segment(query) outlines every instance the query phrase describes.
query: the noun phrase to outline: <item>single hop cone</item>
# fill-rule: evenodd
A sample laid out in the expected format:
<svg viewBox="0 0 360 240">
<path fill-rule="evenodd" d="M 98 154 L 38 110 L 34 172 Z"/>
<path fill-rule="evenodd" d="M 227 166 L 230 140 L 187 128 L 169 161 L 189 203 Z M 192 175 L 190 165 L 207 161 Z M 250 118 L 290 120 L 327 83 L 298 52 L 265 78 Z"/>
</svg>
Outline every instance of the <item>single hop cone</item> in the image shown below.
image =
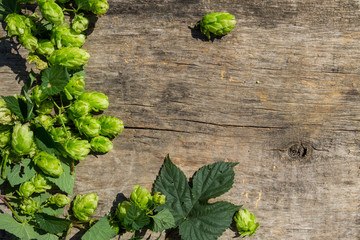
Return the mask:
<svg viewBox="0 0 360 240">
<path fill-rule="evenodd" d="M 221 36 L 225 35 L 230 32 L 233 28 L 235 28 L 236 21 L 234 16 L 228 13 L 224 12 L 216 13 L 217 12 L 213 13 L 210 13 L 204 16 L 200 22 L 199 25 L 201 32 L 209 39 L 211 39 L 211 34 L 215 35 L 216 36 Z"/>
<path fill-rule="evenodd" d="M 241 209 L 235 214 L 234 218 L 235 224 L 236 222 L 236 227 L 241 237 L 249 236 L 253 235 L 256 231 L 259 225 L 260 224 L 256 222 L 256 218 L 254 214 L 249 212 L 247 209 Z"/>
<path fill-rule="evenodd" d="M 71 200 L 70 198 L 63 194 L 56 194 L 52 196 L 48 200 L 50 204 L 54 204 L 58 207 L 63 207 L 69 204 L 70 204 Z"/>
<path fill-rule="evenodd" d="M 73 213 L 74 216 L 81 221 L 85 222 L 89 221 L 89 217 L 94 214 L 95 210 L 96 210 L 98 202 L 98 196 L 94 193 L 90 193 L 86 195 L 77 195 L 74 200 L 72 209 Z"/>
<path fill-rule="evenodd" d="M 63 169 L 60 160 L 58 159 L 54 156 L 44 151 L 39 151 L 41 152 L 36 153 L 33 159 L 34 164 L 41 169 L 43 173 L 52 177 L 56 178 L 61 176 L 63 172 Z"/>
<path fill-rule="evenodd" d="M 134 187 L 130 197 L 131 201 L 135 203 L 139 208 L 145 210 L 149 210 L 149 209 L 153 203 L 153 199 L 151 195 L 146 188 L 141 187 L 140 185 L 136 184 Z"/>
</svg>

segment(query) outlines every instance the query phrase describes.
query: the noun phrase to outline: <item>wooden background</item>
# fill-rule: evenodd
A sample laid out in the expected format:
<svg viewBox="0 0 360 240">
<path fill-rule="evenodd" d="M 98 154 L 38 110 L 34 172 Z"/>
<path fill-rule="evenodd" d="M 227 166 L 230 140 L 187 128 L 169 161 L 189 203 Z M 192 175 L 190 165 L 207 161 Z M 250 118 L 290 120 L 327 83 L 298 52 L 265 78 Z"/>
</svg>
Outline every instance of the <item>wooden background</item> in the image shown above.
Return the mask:
<svg viewBox="0 0 360 240">
<path fill-rule="evenodd" d="M 109 12 L 97 20 L 95 28 L 84 46 L 92 56 L 87 66 L 87 90 L 102 91 L 110 97 L 110 107 L 106 114 L 118 117 L 124 121 L 126 128 L 120 136 L 114 140 L 114 150 L 105 155 L 89 157 L 78 165 L 75 193 L 96 192 L 101 199 L 96 215 L 101 216 L 108 213 L 119 193 L 129 196 L 134 184 L 140 184 L 150 189 L 166 154 L 170 153 L 171 158 L 189 177 L 202 165 L 222 161 L 237 162 L 234 188 L 222 198 L 237 204 L 242 204 L 257 216 L 260 227 L 252 239 L 266 240 L 285 239 L 360 239 L 360 68 L 360 1 L 350 0 L 116 0 L 111 0 Z M 25 62 L 8 41 L 0 44 L 1 95 L 18 94 L 21 86 L 14 78 L 24 76 Z M 190 27 L 206 13 L 228 11 L 237 17 L 237 27 L 224 38 L 207 41 Z M 236 235 L 228 229 L 220 239 L 231 239 Z M 20 48 L 20 55 L 25 56 L 28 52 Z"/>
</svg>

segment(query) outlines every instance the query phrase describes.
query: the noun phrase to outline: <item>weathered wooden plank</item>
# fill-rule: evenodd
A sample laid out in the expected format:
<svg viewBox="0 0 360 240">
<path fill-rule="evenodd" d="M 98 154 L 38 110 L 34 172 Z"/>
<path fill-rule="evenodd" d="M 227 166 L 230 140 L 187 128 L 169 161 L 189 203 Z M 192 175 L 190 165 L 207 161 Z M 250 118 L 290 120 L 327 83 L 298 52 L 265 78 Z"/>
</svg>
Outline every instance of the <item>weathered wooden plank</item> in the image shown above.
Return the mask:
<svg viewBox="0 0 360 240">
<path fill-rule="evenodd" d="M 260 227 L 253 239 L 360 239 L 360 192 L 359 138 L 360 102 L 359 60 L 360 56 L 360 14 L 358 1 L 287 1 L 283 0 L 251 1 L 212 0 L 162 1 L 118 1 L 110 1 L 111 11 L 99 19 L 85 46 L 91 55 L 87 70 L 87 89 L 101 91 L 109 96 L 111 104 L 108 112 L 124 120 L 127 128 L 114 142 L 114 150 L 105 155 L 89 158 L 79 164 L 75 189 L 77 193 L 95 192 L 101 196 L 97 216 L 108 213 L 118 193 L 129 195 L 134 184 L 138 183 L 150 188 L 165 155 L 169 153 L 174 161 L 189 176 L 202 165 L 224 160 L 240 162 L 237 167 L 234 188 L 222 198 L 243 205 L 257 214 Z M 237 17 L 238 25 L 228 36 L 212 41 L 202 41 L 198 33 L 188 28 L 205 14 L 213 11 L 228 11 Z M 13 76 L 23 70 L 24 62 L 10 63 L 19 57 L 8 52 L 8 44 L 0 48 L 7 53 L 0 58 L 2 79 L 1 94 L 17 93 L 19 88 Z M 230 239 L 235 234 L 228 230 L 221 239 Z"/>
</svg>

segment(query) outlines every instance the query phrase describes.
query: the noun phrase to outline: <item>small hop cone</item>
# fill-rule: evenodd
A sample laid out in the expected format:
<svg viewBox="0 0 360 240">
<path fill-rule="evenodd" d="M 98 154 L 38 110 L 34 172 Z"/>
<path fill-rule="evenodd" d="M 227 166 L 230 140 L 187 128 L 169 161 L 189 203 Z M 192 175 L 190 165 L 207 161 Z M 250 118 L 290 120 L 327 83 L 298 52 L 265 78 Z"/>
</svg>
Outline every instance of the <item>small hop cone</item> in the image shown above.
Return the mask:
<svg viewBox="0 0 360 240">
<path fill-rule="evenodd" d="M 90 193 L 86 195 L 77 195 L 74 200 L 72 209 L 73 213 L 74 216 L 81 221 L 86 222 L 88 222 L 91 215 L 93 215 L 97 207 L 99 197 L 94 193 Z"/>
<path fill-rule="evenodd" d="M 52 196 L 48 200 L 50 204 L 54 204 L 59 207 L 63 207 L 69 204 L 70 204 L 71 200 L 70 198 L 63 194 L 56 194 Z"/>
<path fill-rule="evenodd" d="M 75 160 L 79 160 L 80 161 L 85 159 L 89 153 L 90 151 L 91 145 L 87 140 L 75 139 L 69 139 L 65 142 L 64 147 L 65 149 L 71 158 Z"/>
<path fill-rule="evenodd" d="M 47 20 L 55 25 L 60 25 L 64 23 L 65 21 L 65 19 L 63 11 L 61 7 L 53 1 L 43 0 L 38 0 L 37 2 L 39 6 L 42 16 Z"/>
<path fill-rule="evenodd" d="M 90 56 L 85 49 L 81 49 L 77 47 L 63 47 L 63 48 L 56 50 L 52 53 L 48 59 L 51 65 L 59 65 L 64 66 L 72 70 L 75 69 L 79 69 L 81 66 L 86 65 L 88 60 L 89 60 Z"/>
<path fill-rule="evenodd" d="M 76 128 L 77 128 L 80 133 L 90 138 L 98 136 L 100 133 L 101 126 L 97 118 L 96 118 L 89 116 L 85 116 L 74 120 Z"/>
<path fill-rule="evenodd" d="M 119 203 L 115 213 L 117 218 L 124 227 L 123 223 L 126 215 L 131 206 L 131 203 L 128 201 L 124 201 L 120 203 Z"/>
<path fill-rule="evenodd" d="M 20 196 L 26 198 L 30 197 L 35 191 L 36 189 L 34 185 L 31 181 L 27 181 L 23 183 L 20 186 L 18 191 L 17 191 Z"/>
<path fill-rule="evenodd" d="M 86 17 L 85 18 L 83 13 L 79 13 L 81 14 L 76 15 L 74 19 L 71 27 L 75 32 L 80 33 L 84 31 L 88 28 L 89 22 L 89 21 Z"/>
<path fill-rule="evenodd" d="M 40 204 L 39 202 L 35 202 L 32 198 L 25 198 L 27 199 L 23 199 L 23 200 L 19 206 L 22 214 L 30 215 L 30 216 L 35 214 L 39 209 Z"/>
<path fill-rule="evenodd" d="M 92 138 L 90 143 L 91 145 L 91 149 L 95 152 L 104 153 L 108 152 L 113 149 L 113 145 L 110 139 L 106 137 L 102 136 L 98 136 L 94 138 Z"/>
<path fill-rule="evenodd" d="M 249 236 L 253 235 L 256 231 L 259 225 L 260 224 L 256 222 L 256 218 L 254 214 L 249 212 L 247 209 L 241 209 L 235 214 L 234 218 L 235 224 L 236 222 L 236 227 L 241 237 Z"/>
<path fill-rule="evenodd" d="M 218 13 L 210 13 L 204 16 L 200 22 L 199 25 L 200 25 L 200 29 L 203 34 L 207 36 L 208 39 L 211 39 L 211 34 L 215 35 L 216 36 L 221 36 L 225 35 L 230 32 L 233 28 L 235 28 L 236 21 L 234 16 L 228 13 L 222 12 Z"/>
<path fill-rule="evenodd" d="M 52 44 L 56 45 L 58 49 L 62 48 L 63 47 L 81 47 L 85 42 L 85 36 L 86 35 L 75 32 L 70 26 L 58 26 L 52 30 L 51 39 Z"/>
<path fill-rule="evenodd" d="M 0 98 L 0 124 L 5 125 L 10 125 L 14 124 L 15 118 L 15 116 L 10 109 L 6 103 L 4 99 Z"/>
<path fill-rule="evenodd" d="M 21 45 L 22 45 L 28 50 L 31 52 L 35 52 L 35 51 L 38 47 L 38 41 L 36 37 L 34 37 L 31 33 L 27 33 L 23 35 L 20 35 L 19 41 Z"/>
<path fill-rule="evenodd" d="M 166 196 L 161 194 L 162 193 L 158 192 L 154 194 L 153 199 L 154 204 L 158 206 L 163 204 L 166 203 Z"/>
<path fill-rule="evenodd" d="M 35 102 L 37 106 L 40 106 L 41 103 L 45 101 L 48 97 L 48 96 L 42 89 L 39 85 L 37 85 L 32 89 L 31 96 L 32 100 Z"/>
<path fill-rule="evenodd" d="M 55 50 L 55 48 L 53 44 L 50 40 L 44 39 L 39 39 L 38 42 L 38 49 L 37 47 L 36 52 L 42 55 L 46 56 L 50 56 Z"/>
<path fill-rule="evenodd" d="M 33 152 L 34 150 L 35 145 L 33 139 L 33 133 L 27 125 L 22 125 L 18 123 L 14 126 L 13 130 L 11 143 L 12 147 L 15 151 L 17 153 L 20 155 L 27 155 Z"/>
<path fill-rule="evenodd" d="M 109 4 L 108 4 L 107 0 L 98 0 L 97 2 L 96 0 L 92 6 L 92 7 L 91 11 L 95 14 L 98 15 L 102 15 L 106 13 L 107 12 L 109 8 Z"/>
<path fill-rule="evenodd" d="M 99 120 L 101 127 L 100 134 L 104 136 L 110 137 L 110 138 L 114 137 L 122 132 L 124 128 L 124 125 L 122 121 L 115 117 L 111 116 L 106 116 L 104 115 L 100 117 Z"/>
<path fill-rule="evenodd" d="M 7 127 L 0 127 L 0 149 L 4 149 L 11 141 L 11 128 L 10 128 L 6 126 Z"/>
<path fill-rule="evenodd" d="M 52 186 L 44 176 L 40 173 L 38 173 L 30 180 L 34 186 L 35 188 L 34 192 L 39 193 L 46 192 L 44 191 L 49 190 L 53 187 Z"/>
<path fill-rule="evenodd" d="M 136 184 L 134 187 L 130 197 L 131 201 L 135 203 L 139 208 L 145 210 L 149 210 L 153 202 L 153 199 L 151 195 L 146 188 L 141 187 L 140 185 Z"/>
<path fill-rule="evenodd" d="M 99 92 L 89 91 L 88 92 L 84 92 L 79 98 L 81 100 L 89 103 L 93 111 L 99 112 L 97 111 L 102 111 L 108 108 L 109 104 L 109 100 L 107 96 L 104 94 Z"/>
<path fill-rule="evenodd" d="M 68 110 L 69 117 L 74 120 L 74 119 L 79 118 L 85 116 L 89 114 L 91 110 L 91 106 L 88 102 L 81 100 L 77 99 L 79 100 L 75 100 Z"/>
<path fill-rule="evenodd" d="M 77 98 L 83 94 L 85 87 L 85 80 L 83 75 L 78 74 L 74 74 L 70 79 L 65 89 L 66 96 L 68 100 L 72 100 L 73 98 Z"/>
</svg>

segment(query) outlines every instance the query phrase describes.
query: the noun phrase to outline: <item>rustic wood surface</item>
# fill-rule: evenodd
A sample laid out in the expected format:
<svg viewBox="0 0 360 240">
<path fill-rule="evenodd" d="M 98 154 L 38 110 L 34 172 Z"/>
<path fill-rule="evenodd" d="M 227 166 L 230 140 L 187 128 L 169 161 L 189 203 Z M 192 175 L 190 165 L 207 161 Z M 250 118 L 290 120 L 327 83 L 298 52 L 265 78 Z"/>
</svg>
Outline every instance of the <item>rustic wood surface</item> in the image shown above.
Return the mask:
<svg viewBox="0 0 360 240">
<path fill-rule="evenodd" d="M 360 1 L 349 0 L 122 0 L 111 0 L 109 12 L 97 20 L 95 28 L 84 46 L 92 56 L 87 66 L 87 89 L 104 92 L 110 99 L 110 107 L 106 114 L 118 117 L 124 121 L 126 128 L 120 136 L 114 140 L 114 149 L 106 155 L 89 157 L 78 165 L 75 192 L 80 193 L 96 192 L 100 197 L 97 217 L 108 213 L 119 193 L 129 196 L 134 184 L 140 184 L 150 189 L 166 154 L 170 153 L 172 159 L 189 177 L 202 165 L 222 161 L 237 162 L 234 188 L 222 198 L 237 204 L 242 204 L 257 216 L 260 227 L 252 239 L 270 240 L 281 239 L 360 239 L 360 7 Z M 1 42 L 0 47 L 0 94 L 5 95 L 19 93 L 21 84 L 13 79 L 25 77 L 26 61 L 12 49 L 10 42 Z M 228 35 L 213 41 L 205 41 L 203 36 L 191 28 L 205 13 L 226 11 L 236 15 L 237 27 Z M 228 229 L 220 239 L 231 239 L 236 235 Z M 20 55 L 25 56 L 27 51 L 20 48 Z"/>
</svg>

